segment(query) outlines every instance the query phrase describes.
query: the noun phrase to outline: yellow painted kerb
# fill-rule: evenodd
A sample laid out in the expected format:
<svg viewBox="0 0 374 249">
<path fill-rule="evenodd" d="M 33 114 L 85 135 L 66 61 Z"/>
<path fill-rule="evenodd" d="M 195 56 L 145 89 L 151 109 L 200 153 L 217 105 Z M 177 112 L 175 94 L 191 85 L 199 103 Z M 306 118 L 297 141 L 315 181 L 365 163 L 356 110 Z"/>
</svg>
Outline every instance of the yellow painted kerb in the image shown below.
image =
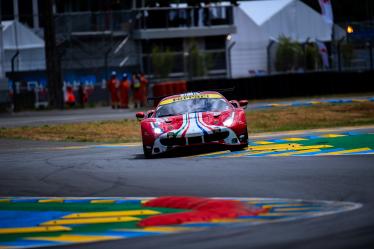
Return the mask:
<svg viewBox="0 0 374 249">
<path fill-rule="evenodd" d="M 29 227 L 11 228 L 0 228 L 0 234 L 11 234 L 26 233 L 30 233 L 49 232 L 53 232 L 70 231 L 71 229 L 72 228 L 61 226 L 49 226 L 45 227 Z"/>
<path fill-rule="evenodd" d="M 112 204 L 116 202 L 116 200 L 91 200 L 90 203 L 93 204 Z"/>
<path fill-rule="evenodd" d="M 81 218 L 89 218 L 108 217 L 113 217 L 128 216 L 147 215 L 156 215 L 161 213 L 156 211 L 150 210 L 132 210 L 130 211 L 118 211 L 98 212 L 94 212 L 76 213 L 67 215 L 62 218 L 68 219 Z"/>
<path fill-rule="evenodd" d="M 42 199 L 37 201 L 40 203 L 63 203 L 64 201 L 64 199 Z"/>
<path fill-rule="evenodd" d="M 73 219 L 63 219 L 50 221 L 42 223 L 41 225 L 45 226 L 58 225 L 64 225 L 83 224 L 89 224 L 108 223 L 116 223 L 125 222 L 138 221 L 142 219 L 134 217 L 129 217 L 125 216 L 127 217 L 117 217 L 97 218 L 93 218 Z"/>
<path fill-rule="evenodd" d="M 91 242 L 109 240 L 118 239 L 121 237 L 109 236 L 98 236 L 78 235 L 59 235 L 61 236 L 51 237 L 29 237 L 26 239 L 31 240 L 41 240 L 45 241 L 62 242 L 78 243 L 82 243 Z"/>
</svg>

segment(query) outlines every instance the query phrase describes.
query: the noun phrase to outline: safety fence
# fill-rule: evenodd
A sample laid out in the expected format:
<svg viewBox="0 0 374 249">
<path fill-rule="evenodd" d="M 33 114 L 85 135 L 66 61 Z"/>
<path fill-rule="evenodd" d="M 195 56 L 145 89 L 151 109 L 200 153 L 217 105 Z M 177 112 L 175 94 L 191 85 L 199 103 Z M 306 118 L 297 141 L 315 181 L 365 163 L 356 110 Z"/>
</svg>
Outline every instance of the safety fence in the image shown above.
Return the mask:
<svg viewBox="0 0 374 249">
<path fill-rule="evenodd" d="M 364 71 L 360 72 L 354 71 L 345 72 L 329 71 L 323 72 L 295 73 L 282 74 L 260 77 L 250 77 L 235 79 L 216 78 L 185 81 L 181 80 L 157 82 L 151 82 L 148 88 L 148 97 L 154 97 L 155 102 L 149 102 L 149 106 L 157 104 L 161 97 L 165 96 L 193 91 L 233 89 L 222 93 L 228 98 L 255 99 L 319 96 L 330 94 L 357 93 L 363 93 L 374 92 L 374 84 L 371 83 L 374 76 L 374 71 Z M 15 94 L 18 110 L 28 109 L 32 109 L 36 107 L 37 102 L 48 101 L 48 95 L 41 95 L 41 91 L 46 89 L 42 87 L 38 88 L 24 81 L 16 83 L 17 88 Z M 89 86 L 89 93 L 87 101 L 87 105 L 109 105 L 109 94 L 104 84 Z M 79 85 L 74 85 L 74 92 L 77 98 L 77 104 L 79 107 Z"/>
<path fill-rule="evenodd" d="M 341 71 L 351 71 L 374 70 L 373 54 L 373 41 L 360 40 L 352 39 L 349 34 L 346 38 L 336 41 L 325 43 L 319 41 L 299 43 L 284 39 L 276 42 L 272 41 L 267 45 L 267 55 L 268 61 L 267 70 L 263 73 L 268 74 L 272 74 L 296 72 L 305 72 L 328 71 L 332 70 Z"/>
<path fill-rule="evenodd" d="M 324 72 L 294 73 L 286 74 L 281 74 L 262 77 L 251 77 L 235 79 L 217 79 L 189 81 L 187 84 L 188 91 L 197 91 L 217 89 L 234 89 L 230 92 L 224 92 L 224 95 L 230 98 L 257 99 L 280 98 L 304 96 L 319 96 L 329 94 L 358 93 L 374 92 L 374 85 L 372 82 L 374 75 L 374 71 L 364 71 L 360 72 L 356 71 L 346 72 L 326 71 Z"/>
</svg>

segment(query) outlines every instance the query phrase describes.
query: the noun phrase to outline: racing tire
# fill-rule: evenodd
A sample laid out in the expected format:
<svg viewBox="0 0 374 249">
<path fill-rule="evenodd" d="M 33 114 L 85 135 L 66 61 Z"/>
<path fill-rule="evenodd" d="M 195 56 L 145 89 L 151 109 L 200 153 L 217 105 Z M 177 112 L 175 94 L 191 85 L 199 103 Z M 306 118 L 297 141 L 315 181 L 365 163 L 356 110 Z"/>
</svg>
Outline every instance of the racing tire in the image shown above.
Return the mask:
<svg viewBox="0 0 374 249">
<path fill-rule="evenodd" d="M 229 148 L 230 151 L 233 152 L 237 151 L 246 150 L 244 149 L 248 147 L 248 145 L 246 144 L 242 144 L 244 145 L 238 145 L 234 147 Z"/>
<path fill-rule="evenodd" d="M 143 150 L 144 156 L 147 160 L 148 159 L 152 158 L 152 150 L 147 149 L 143 144 Z"/>
</svg>

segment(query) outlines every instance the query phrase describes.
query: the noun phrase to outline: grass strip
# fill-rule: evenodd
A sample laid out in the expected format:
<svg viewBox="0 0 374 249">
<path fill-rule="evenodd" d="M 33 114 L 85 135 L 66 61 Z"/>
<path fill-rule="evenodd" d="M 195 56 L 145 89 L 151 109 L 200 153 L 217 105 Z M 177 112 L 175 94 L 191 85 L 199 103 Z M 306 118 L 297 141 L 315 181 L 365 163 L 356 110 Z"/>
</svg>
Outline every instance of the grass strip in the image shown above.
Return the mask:
<svg viewBox="0 0 374 249">
<path fill-rule="evenodd" d="M 250 134 L 251 133 L 283 131 L 324 128 L 335 127 L 354 126 L 374 124 L 374 103 L 369 102 L 367 103 L 335 104 L 322 104 L 314 106 L 298 107 L 282 107 L 263 110 L 250 110 L 247 114 L 247 120 Z"/>
<path fill-rule="evenodd" d="M 266 109 L 248 110 L 246 115 L 248 123 L 248 129 L 250 133 L 269 132 L 322 128 L 367 125 L 374 124 L 374 103 L 370 102 L 364 103 L 334 104 L 322 104 L 313 106 L 295 107 L 278 107 Z M 141 142 L 139 121 L 134 120 L 125 120 L 121 121 L 110 121 L 79 123 L 71 124 L 47 125 L 36 127 L 0 128 L 0 138 L 27 139 L 34 140 L 57 141 L 95 142 L 114 143 Z"/>
</svg>

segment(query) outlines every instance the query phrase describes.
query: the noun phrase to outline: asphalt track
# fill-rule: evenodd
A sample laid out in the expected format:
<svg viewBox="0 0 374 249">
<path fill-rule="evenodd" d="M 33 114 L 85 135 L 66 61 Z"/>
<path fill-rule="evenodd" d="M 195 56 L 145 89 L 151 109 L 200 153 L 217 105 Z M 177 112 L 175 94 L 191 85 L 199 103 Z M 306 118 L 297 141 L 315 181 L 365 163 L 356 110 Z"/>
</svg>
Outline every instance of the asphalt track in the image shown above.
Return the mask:
<svg viewBox="0 0 374 249">
<path fill-rule="evenodd" d="M 187 157 L 163 158 L 148 160 L 143 158 L 141 146 L 87 146 L 82 144 L 37 142 L 13 140 L 0 140 L 0 196 L 86 196 L 90 197 L 188 195 L 214 197 L 263 197 L 313 200 L 346 201 L 364 204 L 362 208 L 353 211 L 310 219 L 252 226 L 246 226 L 215 228 L 199 232 L 176 234 L 158 237 L 138 238 L 59 247 L 60 248 L 374 248 L 374 155 L 354 155 L 263 157 L 241 157 L 231 158 Z M 367 129 L 360 132 L 373 133 L 374 129 Z M 260 139 L 271 139 L 273 136 Z"/>
</svg>

